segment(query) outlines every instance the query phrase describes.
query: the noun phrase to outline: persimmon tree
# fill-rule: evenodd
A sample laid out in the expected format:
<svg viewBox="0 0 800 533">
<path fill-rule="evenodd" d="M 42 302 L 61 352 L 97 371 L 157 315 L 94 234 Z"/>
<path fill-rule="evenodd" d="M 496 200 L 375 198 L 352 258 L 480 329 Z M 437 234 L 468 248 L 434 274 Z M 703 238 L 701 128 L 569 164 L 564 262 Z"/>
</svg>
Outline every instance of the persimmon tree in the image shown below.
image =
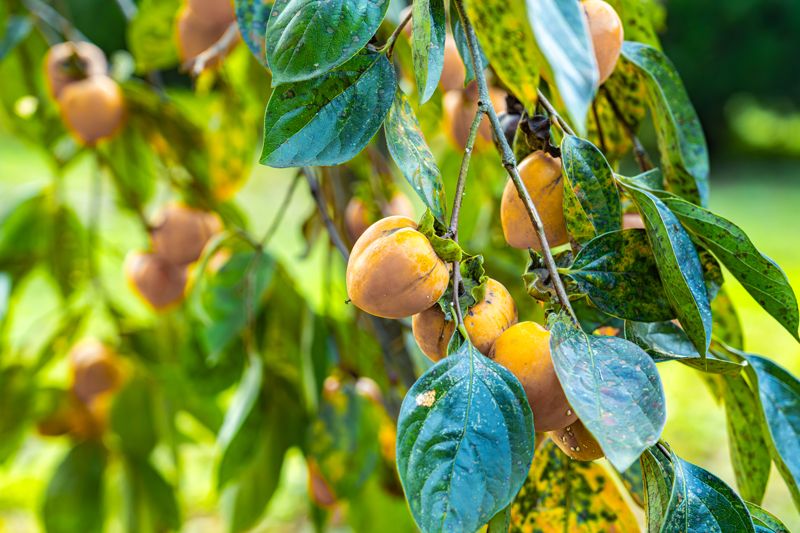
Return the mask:
<svg viewBox="0 0 800 533">
<path fill-rule="evenodd" d="M 288 449 L 303 451 L 315 525 L 345 520 L 356 530 L 489 531 L 527 530 L 628 531 L 638 527 L 630 504 L 644 507 L 647 531 L 788 531 L 761 505 L 773 462 L 800 509 L 800 381 L 767 357 L 744 352 L 742 331 L 721 268 L 798 340 L 798 303 L 784 273 L 733 223 L 709 210 L 709 162 L 703 131 L 677 72 L 660 47 L 655 26 L 661 8 L 650 0 L 464 0 L 364 1 L 144 0 L 126 9 L 129 53 L 111 62 L 74 27 L 68 14 L 37 0 L 0 7 L 6 33 L 0 48 L 3 124 L 47 160 L 53 181 L 10 208 L 0 230 L 0 292 L 13 305 L 29 278 L 43 271 L 57 290 L 61 310 L 36 343 L 14 343 L 3 326 L 0 393 L 13 410 L 0 414 L 0 460 L 12 461 L 32 424 L 42 436 L 67 438 L 72 447 L 51 477 L 42 508 L 44 526 L 50 531 L 90 531 L 104 528 L 104 478 L 115 471 L 125 489 L 123 527 L 136 531 L 180 528 L 185 444 L 212 435 L 217 463 L 198 467 L 214 481 L 229 530 L 246 530 L 259 523 L 278 488 Z M 678 456 L 661 437 L 667 415 L 659 364 L 684 364 L 698 371 L 725 409 L 735 486 Z M 247 217 L 237 194 L 250 174 L 254 150 L 263 166 L 290 170 L 276 211 Z M 80 213 L 65 195 L 65 177 L 81 164 L 91 169 L 89 214 Z M 100 204 L 108 194 L 138 237 L 111 244 Z M 314 205 L 301 227 L 287 228 L 285 219 L 302 184 Z M 274 243 L 279 232 L 300 232 L 307 245 L 302 258 Z M 648 154 L 637 134 L 652 123 L 658 153 Z M 202 430 L 188 430 L 185 414 Z"/>
</svg>

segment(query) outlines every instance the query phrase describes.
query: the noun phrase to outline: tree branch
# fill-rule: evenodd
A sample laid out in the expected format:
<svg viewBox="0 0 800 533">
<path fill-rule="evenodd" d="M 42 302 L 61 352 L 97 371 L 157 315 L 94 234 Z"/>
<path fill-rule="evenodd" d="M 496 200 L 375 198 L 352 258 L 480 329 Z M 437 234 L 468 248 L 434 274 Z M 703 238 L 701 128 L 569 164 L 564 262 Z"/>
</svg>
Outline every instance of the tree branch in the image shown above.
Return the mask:
<svg viewBox="0 0 800 533">
<path fill-rule="evenodd" d="M 609 103 L 615 116 L 622 125 L 632 142 L 633 146 L 634 156 L 641 170 L 645 172 L 654 168 L 651 158 L 631 126 L 627 121 L 620 109 L 608 90 L 604 87 L 600 88 Z"/>
<path fill-rule="evenodd" d="M 296 188 L 300 180 L 301 173 L 297 173 L 286 193 L 283 200 L 276 213 L 275 217 L 260 242 L 261 246 L 264 247 L 269 241 L 277 230 L 287 210 Z"/>
<path fill-rule="evenodd" d="M 412 18 L 412 10 L 409 9 L 408 13 L 402 21 L 401 21 L 387 40 L 383 47 L 382 47 L 377 51 L 381 52 L 385 50 L 387 58 L 391 58 L 396 40 L 403 28 L 409 23 Z"/>
<path fill-rule="evenodd" d="M 479 90 L 479 99 L 485 107 L 484 111 L 488 116 L 500 150 L 503 164 L 513 182 L 524 205 L 542 246 L 542 253 L 547 268 L 550 273 L 556 293 L 561 304 L 570 315 L 574 322 L 578 322 L 562 282 L 546 236 L 541 218 L 517 170 L 517 163 L 512 150 L 507 141 L 500 123 L 489 96 L 487 84 L 478 50 L 478 41 L 472 24 L 466 13 L 463 0 L 454 0 L 453 4 L 458 12 L 465 34 Z M 555 119 L 561 121 L 561 119 L 546 99 L 540 94 L 540 101 L 551 113 Z M 562 120 L 561 125 L 567 132 L 572 131 Z"/>
<path fill-rule="evenodd" d="M 342 238 L 339 232 L 328 213 L 324 198 L 322 196 L 318 181 L 309 167 L 302 167 L 301 171 L 306 178 L 313 197 L 316 203 L 318 211 L 329 235 L 330 240 L 339 251 L 346 262 L 349 258 L 349 251 Z"/>
<path fill-rule="evenodd" d="M 564 132 L 575 137 L 574 131 L 572 129 L 560 115 L 555 108 L 542 92 L 543 91 L 537 89 L 538 100 L 551 116 L 553 118 L 553 122 Z"/>
</svg>

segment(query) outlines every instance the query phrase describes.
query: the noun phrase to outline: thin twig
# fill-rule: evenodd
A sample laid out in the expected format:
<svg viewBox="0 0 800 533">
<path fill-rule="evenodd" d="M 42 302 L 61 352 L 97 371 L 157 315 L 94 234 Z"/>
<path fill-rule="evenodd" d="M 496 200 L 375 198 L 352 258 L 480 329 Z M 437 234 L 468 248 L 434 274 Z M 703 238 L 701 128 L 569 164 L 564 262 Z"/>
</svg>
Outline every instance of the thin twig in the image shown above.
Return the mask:
<svg viewBox="0 0 800 533">
<path fill-rule="evenodd" d="M 325 201 L 321 193 L 318 181 L 309 167 L 302 167 L 301 171 L 305 177 L 308 183 L 313 197 L 315 201 L 320 215 L 329 235 L 331 241 L 341 253 L 346 262 L 349 258 L 349 251 L 342 238 L 338 230 L 329 215 Z"/>
<path fill-rule="evenodd" d="M 538 100 L 551 116 L 555 124 L 566 133 L 575 137 L 574 131 L 572 129 L 560 115 L 555 108 L 542 92 L 541 90 L 537 90 L 538 96 Z"/>
<path fill-rule="evenodd" d="M 270 226 L 261 240 L 261 246 L 265 247 L 279 227 L 281 222 L 284 217 L 293 196 L 295 190 L 302 174 L 298 172 L 290 185 L 278 210 Z"/>
<path fill-rule="evenodd" d="M 193 58 L 189 59 L 182 65 L 183 69 L 189 72 L 194 76 L 199 76 L 210 62 L 226 53 L 233 43 L 239 34 L 238 26 L 235 20 L 228 27 L 221 37 L 213 44 L 208 48 Z"/>
<path fill-rule="evenodd" d="M 137 5 L 131 0 L 115 0 L 127 21 L 129 21 L 135 17 L 138 11 Z"/>
<path fill-rule="evenodd" d="M 457 241 L 458 235 L 458 226 L 460 210 L 464 193 L 471 155 L 476 141 L 481 121 L 485 112 L 485 103 L 480 101 L 470 128 L 459 172 L 454 200 L 448 233 L 453 239 Z M 458 326 L 463 324 L 463 317 L 460 307 L 459 298 L 461 281 L 460 268 L 460 262 L 456 260 L 453 264 L 452 278 L 453 286 L 453 301 Z"/>
<path fill-rule="evenodd" d="M 88 41 L 85 35 L 78 30 L 63 16 L 55 9 L 51 6 L 39 0 L 22 0 L 29 12 L 69 40 L 76 41 Z"/>
<path fill-rule="evenodd" d="M 378 50 L 379 52 L 385 50 L 387 58 L 391 59 L 395 43 L 400 33 L 403 29 L 409 22 L 412 18 L 412 10 L 410 10 L 406 16 L 399 24 L 387 40 L 383 47 Z"/>
<path fill-rule="evenodd" d="M 502 127 L 489 97 L 488 88 L 480 56 L 477 52 L 479 46 L 475 32 L 471 22 L 466 13 L 463 0 L 454 0 L 453 3 L 458 13 L 466 36 L 471 58 L 479 89 L 479 100 L 485 104 L 485 112 L 489 119 L 500 149 L 503 163 L 521 198 L 536 232 L 542 247 L 542 252 L 546 266 L 551 275 L 553 285 L 559 300 L 564 309 L 569 313 L 574 322 L 578 322 L 562 282 L 546 236 L 541 218 L 518 172 L 516 158 L 504 135 Z M 556 120 L 562 120 L 550 105 L 550 112 Z M 540 102 L 546 107 L 550 104 L 540 93 Z M 561 127 L 568 132 L 572 131 L 567 125 L 562 122 Z"/>
<path fill-rule="evenodd" d="M 652 161 L 649 155 L 630 124 L 629 124 L 615 101 L 606 87 L 601 87 L 601 90 L 609 103 L 615 116 L 622 125 L 632 142 L 634 155 L 641 170 L 645 172 L 654 168 Z"/>
</svg>

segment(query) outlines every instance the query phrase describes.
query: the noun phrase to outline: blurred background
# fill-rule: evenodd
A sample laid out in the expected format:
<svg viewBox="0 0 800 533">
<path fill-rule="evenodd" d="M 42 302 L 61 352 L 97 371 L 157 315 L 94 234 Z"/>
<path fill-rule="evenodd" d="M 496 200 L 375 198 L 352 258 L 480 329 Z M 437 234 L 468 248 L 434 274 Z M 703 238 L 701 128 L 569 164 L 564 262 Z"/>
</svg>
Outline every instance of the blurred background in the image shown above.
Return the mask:
<svg viewBox="0 0 800 533">
<path fill-rule="evenodd" d="M 792 0 L 731 0 L 724 2 L 669 0 L 660 34 L 665 51 L 677 66 L 703 124 L 711 153 L 711 209 L 741 226 L 760 249 L 785 269 L 794 288 L 800 288 L 800 171 L 800 63 L 796 57 L 800 43 L 800 3 Z M 668 421 L 664 437 L 680 456 L 707 469 L 734 485 L 728 454 L 724 413 L 696 372 L 686 366 L 665 364 L 660 366 L 668 397 Z M 12 460 L 0 464 L 0 532 L 38 531 L 37 512 L 50 475 L 69 443 L 30 434 Z M 214 437 L 186 421 L 186 431 L 199 435 L 197 443 L 185 448 L 186 471 L 181 481 L 186 531 L 215 531 L 220 529 L 213 476 L 207 474 L 215 462 Z M 313 207 L 309 194 L 296 194 L 273 245 L 278 255 L 296 266 L 299 290 L 316 306 L 325 292 L 325 254 L 317 249 L 299 260 L 306 247 L 302 227 Z M 18 200 L 50 181 L 52 172 L 37 150 L 11 134 L 0 119 L 0 221 Z M 741 317 L 747 351 L 768 355 L 796 375 L 800 374 L 800 346 L 732 280 L 728 287 Z M 5 330 L 15 347 L 36 344 L 38 332 L 54 327 L 51 322 L 59 301 L 51 280 L 36 274 L 29 276 L 7 309 Z M 291 531 L 309 527 L 305 462 L 301 453 L 290 452 L 283 470 L 281 484 L 258 530 Z M 111 57 L 127 48 L 126 22 L 119 3 L 106 0 L 63 0 L 76 26 Z M 252 173 L 235 197 L 257 232 L 263 231 L 271 221 L 262 214 L 275 212 L 292 178 L 292 171 L 277 171 L 253 164 Z M 104 239 L 123 249 L 131 242 L 144 242 L 139 230 L 132 229 L 130 215 L 120 213 L 112 197 L 100 206 L 104 221 Z M 72 165 L 62 181 L 64 194 L 80 214 L 89 211 L 91 164 L 88 160 Z M 773 469 L 764 505 L 794 530 L 800 530 L 800 518 L 781 479 Z M 134 316 L 145 317 L 149 312 L 130 294 L 116 265 L 106 270 L 108 286 L 117 293 Z M 191 81 L 173 70 L 163 71 L 164 80 L 190 88 Z M 452 177 L 455 160 L 442 162 L 443 171 Z M 647 127 L 643 129 L 644 141 L 656 152 Z M 502 175 L 487 173 L 497 186 L 502 188 Z M 14 410 L 14 405 L 0 404 L 0 410 Z M 433 133 L 432 146 L 444 142 Z M 0 78 L 0 96 L 7 83 Z"/>
</svg>

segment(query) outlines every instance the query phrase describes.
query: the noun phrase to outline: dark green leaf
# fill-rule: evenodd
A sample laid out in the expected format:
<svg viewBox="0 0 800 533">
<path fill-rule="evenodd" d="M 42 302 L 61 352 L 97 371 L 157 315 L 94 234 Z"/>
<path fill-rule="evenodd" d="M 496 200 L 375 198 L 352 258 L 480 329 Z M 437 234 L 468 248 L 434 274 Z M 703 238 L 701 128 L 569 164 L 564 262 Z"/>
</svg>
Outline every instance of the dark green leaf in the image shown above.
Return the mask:
<svg viewBox="0 0 800 533">
<path fill-rule="evenodd" d="M 180 526 L 180 514 L 174 489 L 148 461 L 143 458 L 137 458 L 127 457 L 125 461 L 127 478 L 129 486 L 126 514 L 128 531 L 157 531 L 178 530 Z"/>
<path fill-rule="evenodd" d="M 425 141 L 417 118 L 407 99 L 402 92 L 398 91 L 384 123 L 387 146 L 392 157 L 409 183 L 438 220 L 445 223 L 445 195 L 441 174 L 434 157 Z"/>
<path fill-rule="evenodd" d="M 136 127 L 126 127 L 120 133 L 98 148 L 101 153 L 101 162 L 108 170 L 117 193 L 126 207 L 135 211 L 143 210 L 144 206 L 151 198 L 155 191 L 157 175 L 157 162 L 152 148 L 144 132 Z"/>
<path fill-rule="evenodd" d="M 641 461 L 636 461 L 628 468 L 621 472 L 614 469 L 624 486 L 635 503 L 639 506 L 645 508 L 644 482 Z"/>
<path fill-rule="evenodd" d="M 382 22 L 389 4 L 388 0 L 365 2 L 354 0 L 332 0 L 324 2 L 309 0 L 275 0 L 266 29 L 266 54 L 273 78 L 273 86 L 316 78 L 345 63 L 365 47 Z"/>
<path fill-rule="evenodd" d="M 657 49 L 644 44 L 626 41 L 622 48 L 622 55 L 639 70 L 641 78 L 646 82 L 650 109 L 657 135 L 657 139 L 668 190 L 690 201 L 704 205 L 708 203 L 709 186 L 708 181 L 709 167 L 707 147 L 700 122 L 678 75 L 669 59 Z"/>
<path fill-rule="evenodd" d="M 89 256 L 88 237 L 86 230 L 74 210 L 64 205 L 60 205 L 53 214 L 52 241 L 49 256 L 49 264 L 51 272 L 63 295 L 67 296 L 77 289 L 85 278 L 88 269 L 87 260 Z"/>
<path fill-rule="evenodd" d="M 526 16 L 525 6 L 520 2 L 509 2 L 505 0 L 467 0 L 465 4 L 467 13 L 474 27 L 483 49 L 492 65 L 493 70 L 504 84 L 523 104 L 528 111 L 532 113 L 538 101 L 537 91 L 539 84 L 539 65 L 531 57 L 531 50 L 536 49 L 536 42 Z"/>
<path fill-rule="evenodd" d="M 381 125 L 392 104 L 397 84 L 394 69 L 384 54 L 365 52 L 357 55 L 343 65 L 316 78 L 300 82 L 281 84 L 274 89 L 267 106 L 264 124 L 264 139 L 260 162 L 268 166 L 283 167 L 310 165 L 334 165 L 348 161 L 366 145 Z"/>
<path fill-rule="evenodd" d="M 767 486 L 771 465 L 770 453 L 762 431 L 760 409 L 757 397 L 742 377 L 738 376 L 725 376 L 722 389 L 722 396 L 725 406 L 727 431 L 731 460 L 738 489 L 743 499 L 761 503 Z"/>
<path fill-rule="evenodd" d="M 111 409 L 109 422 L 110 428 L 119 437 L 119 445 L 127 454 L 141 458 L 146 458 L 157 444 L 158 438 L 154 424 L 156 413 L 154 402 L 154 391 L 142 377 L 130 380 L 121 391 L 115 395 Z"/>
<path fill-rule="evenodd" d="M 412 6 L 412 22 L 413 26 L 412 37 L 412 55 L 416 82 L 421 103 L 427 102 L 434 93 L 442 73 L 444 62 L 444 49 L 446 33 L 446 24 L 444 0 L 415 0 Z"/>
<path fill-rule="evenodd" d="M 574 281 L 582 292 L 586 294 L 592 303 L 606 313 L 629 320 L 650 321 L 668 320 L 674 317 L 674 313 L 669 306 L 669 302 L 660 281 L 658 270 L 645 231 L 636 229 L 604 233 L 590 241 L 580 250 L 571 266 L 567 269 L 561 269 L 563 274 Z"/>
<path fill-rule="evenodd" d="M 515 532 L 525 531 L 598 532 L 620 531 L 625 532 L 638 530 L 636 518 L 617 487 L 608 470 L 598 463 L 572 460 L 557 447 L 551 440 L 547 440 L 537 451 L 529 476 L 511 507 L 511 526 Z"/>
<path fill-rule="evenodd" d="M 172 67 L 178 63 L 179 58 L 176 43 L 175 35 L 176 18 L 181 6 L 180 0 L 142 0 L 138 5 L 138 9 L 135 16 L 131 20 L 127 29 L 127 37 L 128 45 L 136 63 L 136 70 L 141 73 Z"/>
<path fill-rule="evenodd" d="M 670 497 L 664 514 L 656 518 L 657 530 L 663 531 L 706 532 L 755 532 L 749 513 L 744 503 L 738 495 L 720 479 L 708 472 L 678 457 L 672 451 L 668 457 L 660 449 L 654 448 L 646 452 L 644 457 L 646 477 L 648 472 L 657 472 L 659 468 L 668 469 L 663 463 L 670 462 L 672 468 Z M 656 494 L 656 500 L 663 504 L 663 495 Z M 648 491 L 648 503 L 652 494 Z M 665 510 L 659 505 L 659 510 Z"/>
<path fill-rule="evenodd" d="M 674 470 L 670 458 L 655 447 L 645 451 L 640 458 L 644 482 L 646 523 L 648 533 L 658 532 L 662 531 L 661 526 L 669 505 L 674 477 Z"/>
<path fill-rule="evenodd" d="M 744 366 L 735 362 L 719 358 L 710 353 L 705 357 L 700 355 L 684 331 L 677 325 L 670 321 L 648 323 L 625 321 L 625 338 L 637 344 L 650 354 L 656 362 L 669 361 L 679 361 L 693 368 L 706 372 L 738 376 Z"/>
<path fill-rule="evenodd" d="M 622 211 L 613 172 L 602 153 L 590 142 L 567 134 L 562 141 L 561 148 L 563 171 L 566 181 L 564 188 L 564 208 L 567 225 L 571 235 L 579 242 L 583 243 L 601 234 L 621 229 Z"/>
<path fill-rule="evenodd" d="M 712 301 L 711 306 L 713 317 L 713 330 L 715 337 L 723 342 L 727 345 L 739 349 L 743 349 L 743 332 L 738 315 L 728 294 L 724 287 L 720 289 L 716 298 Z"/>
<path fill-rule="evenodd" d="M 798 340 L 798 325 L 800 318 L 796 297 L 787 277 L 777 264 L 760 252 L 740 228 L 727 220 L 707 210 L 675 197 L 664 198 L 664 203 L 674 212 L 697 244 L 706 248 L 718 258 L 762 307 L 766 310 Z"/>
<path fill-rule="evenodd" d="M 666 419 L 664 391 L 654 362 L 640 347 L 621 338 L 586 334 L 564 317 L 555 315 L 551 322 L 551 337 L 550 344 L 553 362 L 557 375 L 571 406 L 586 427 L 597 440 L 610 462 L 619 470 L 624 470 L 637 460 L 643 451 L 658 441 Z"/>
<path fill-rule="evenodd" d="M 38 194 L 20 202 L 4 215 L 0 223 L 0 271 L 6 272 L 11 279 L 12 287 L 40 261 L 45 260 L 52 244 L 52 234 L 53 212 L 49 196 L 45 194 Z"/>
<path fill-rule="evenodd" d="M 588 111 L 594 97 L 599 75 L 587 22 L 583 8 L 578 0 L 526 0 L 528 20 L 541 52 L 547 62 L 552 73 L 553 80 L 575 128 L 579 135 L 585 135 Z"/>
<path fill-rule="evenodd" d="M 745 502 L 758 533 L 790 533 L 788 528 L 776 517 L 756 504 L 749 502 Z"/>
<path fill-rule="evenodd" d="M 102 483 L 106 462 L 106 452 L 100 443 L 88 441 L 76 445 L 59 465 L 50 481 L 44 497 L 43 516 L 44 525 L 48 533 L 87 533 L 98 532 L 102 530 L 104 516 Z"/>
<path fill-rule="evenodd" d="M 756 387 L 766 423 L 765 434 L 770 445 L 770 452 L 778 470 L 788 486 L 796 507 L 800 508 L 800 382 L 786 370 L 770 360 L 760 356 L 739 353 L 749 362 L 751 381 Z"/>
<path fill-rule="evenodd" d="M 643 218 L 665 292 L 682 326 L 701 355 L 707 354 L 711 338 L 712 317 L 702 269 L 697 252 L 689 236 L 682 227 L 674 214 L 652 193 L 636 186 L 628 179 L 619 179 L 637 206 Z"/>
<path fill-rule="evenodd" d="M 3 36 L 0 42 L 0 62 L 21 42 L 28 36 L 33 26 L 32 19 L 26 16 L 19 16 L 15 15 L 8 18 Z"/>
<path fill-rule="evenodd" d="M 476 531 L 510 503 L 526 479 L 533 455 L 534 433 L 532 416 L 524 391 L 515 377 L 503 367 L 484 357 L 470 343 L 464 343 L 458 352 L 442 360 L 425 373 L 410 389 L 403 402 L 398 423 L 397 463 L 401 481 L 413 515 L 424 532 L 452 531 Z"/>
<path fill-rule="evenodd" d="M 464 253 L 457 242 L 450 238 L 444 236 L 447 232 L 447 226 L 434 217 L 431 211 L 428 209 L 419 222 L 417 230 L 425 236 L 430 242 L 434 250 L 441 259 L 446 262 L 451 262 L 460 261 Z"/>
<path fill-rule="evenodd" d="M 233 254 L 217 272 L 204 272 L 193 289 L 193 303 L 192 310 L 195 317 L 202 325 L 201 339 L 212 362 L 217 361 L 229 344 L 238 336 L 261 305 L 261 300 L 274 274 L 275 266 L 273 258 L 265 252 L 241 251 Z"/>
<path fill-rule="evenodd" d="M 475 74 L 470 53 L 467 39 L 460 20 L 457 14 L 453 13 L 450 18 L 452 35 L 460 56 L 465 67 L 465 78 L 464 82 L 465 86 L 475 79 Z M 479 44 L 479 53 L 481 60 L 481 64 L 486 68 L 489 64 L 488 59 Z"/>
<path fill-rule="evenodd" d="M 609 0 L 609 4 L 616 10 L 623 23 L 625 38 L 630 41 L 640 42 L 658 48 L 660 47 L 656 31 L 660 20 L 664 15 L 664 6 L 656 0 Z"/>
<path fill-rule="evenodd" d="M 510 505 L 496 514 L 488 523 L 486 533 L 507 533 L 510 527 L 511 511 L 511 507 Z"/>
<path fill-rule="evenodd" d="M 250 50 L 262 65 L 266 66 L 268 65 L 266 53 L 266 41 L 265 37 L 267 25 L 270 15 L 272 3 L 266 0 L 234 0 L 236 17 L 240 34 Z"/>
</svg>

